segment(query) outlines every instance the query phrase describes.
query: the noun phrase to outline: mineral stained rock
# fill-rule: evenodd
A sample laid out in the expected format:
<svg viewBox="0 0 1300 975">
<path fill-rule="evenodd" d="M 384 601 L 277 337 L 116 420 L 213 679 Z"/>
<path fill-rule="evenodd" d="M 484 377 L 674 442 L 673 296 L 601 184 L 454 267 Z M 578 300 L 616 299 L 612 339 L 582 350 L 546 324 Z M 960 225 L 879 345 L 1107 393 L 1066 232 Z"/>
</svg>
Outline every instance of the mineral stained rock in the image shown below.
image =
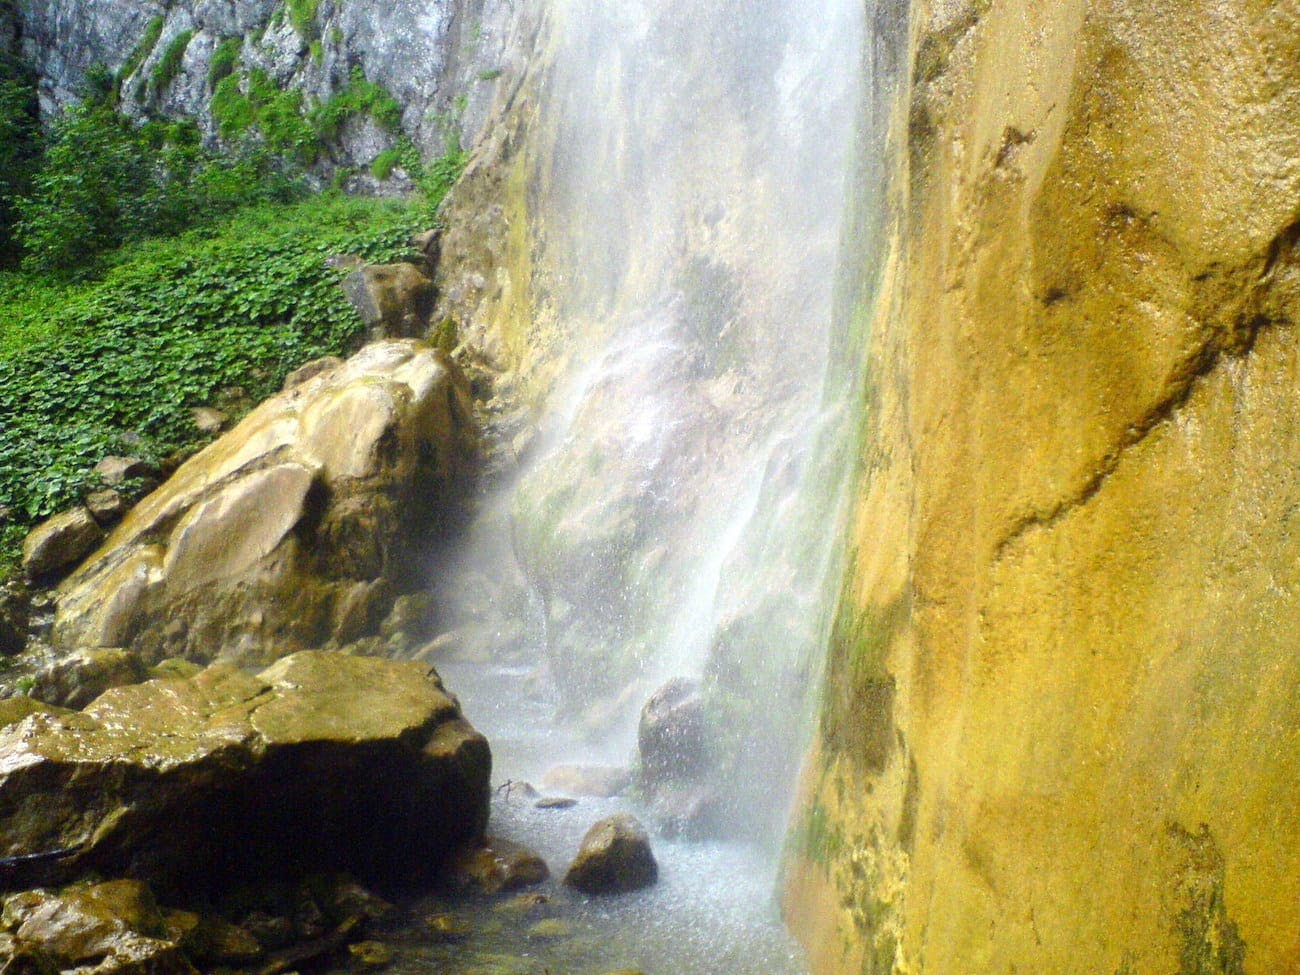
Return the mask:
<svg viewBox="0 0 1300 975">
<path fill-rule="evenodd" d="M 158 680 L 108 691 L 80 713 L 36 712 L 0 730 L 0 853 L 12 857 L 61 850 L 73 851 L 64 868 L 70 873 L 124 874 L 153 881 L 160 893 L 221 888 L 232 879 L 280 877 L 333 868 L 376 879 L 428 879 L 451 849 L 480 839 L 487 819 L 490 765 L 489 745 L 464 719 L 436 676 L 423 665 L 311 651 L 288 656 L 255 677 L 220 663 L 189 679 Z"/>
<path fill-rule="evenodd" d="M 658 877 L 658 869 L 647 834 L 641 823 L 629 814 L 617 814 L 596 823 L 585 835 L 576 858 L 564 877 L 565 884 L 587 893 L 600 894 L 626 892 L 640 889 L 655 883 Z"/>
<path fill-rule="evenodd" d="M 420 342 L 404 341 L 370 344 L 343 365 L 319 373 L 263 403 L 232 430 L 187 462 L 162 486 L 137 505 L 103 545 L 59 590 L 54 636 L 58 648 L 120 646 L 137 652 L 149 664 L 170 656 L 210 661 L 216 656 L 245 665 L 264 665 L 293 650 L 344 645 L 378 632 L 395 596 L 419 574 L 417 538 L 435 536 L 471 466 L 474 430 L 467 389 L 456 367 L 444 354 Z"/>
</svg>

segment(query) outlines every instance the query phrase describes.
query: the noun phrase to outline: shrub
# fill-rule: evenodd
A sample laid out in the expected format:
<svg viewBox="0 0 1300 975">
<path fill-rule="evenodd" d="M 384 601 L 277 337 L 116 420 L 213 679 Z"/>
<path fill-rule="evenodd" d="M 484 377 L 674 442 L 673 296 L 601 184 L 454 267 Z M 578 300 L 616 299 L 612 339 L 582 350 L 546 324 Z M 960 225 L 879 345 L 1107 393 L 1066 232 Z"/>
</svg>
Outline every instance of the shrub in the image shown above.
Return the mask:
<svg viewBox="0 0 1300 975">
<path fill-rule="evenodd" d="M 386 88 L 367 79 L 360 67 L 353 67 L 348 84 L 312 112 L 312 124 L 318 136 L 325 141 L 338 139 L 346 122 L 352 118 L 368 114 L 384 129 L 395 133 L 401 131 L 402 107 Z"/>
<path fill-rule="evenodd" d="M 232 74 L 239 65 L 241 59 L 242 43 L 239 38 L 227 38 L 220 43 L 214 52 L 209 66 L 208 79 L 209 90 L 215 91 L 220 82 Z"/>
<path fill-rule="evenodd" d="M 167 89 L 179 74 L 183 61 L 184 55 L 192 40 L 195 31 L 189 30 L 178 35 L 170 42 L 154 68 L 148 86 L 150 97 L 156 97 Z"/>
</svg>

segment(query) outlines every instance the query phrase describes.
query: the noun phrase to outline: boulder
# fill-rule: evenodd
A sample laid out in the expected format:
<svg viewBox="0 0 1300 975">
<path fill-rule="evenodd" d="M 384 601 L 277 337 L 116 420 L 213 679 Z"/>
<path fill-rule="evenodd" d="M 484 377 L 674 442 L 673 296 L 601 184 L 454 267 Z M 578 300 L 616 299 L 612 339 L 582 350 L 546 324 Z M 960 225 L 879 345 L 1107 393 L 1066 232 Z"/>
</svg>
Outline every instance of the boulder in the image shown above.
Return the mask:
<svg viewBox="0 0 1300 975">
<path fill-rule="evenodd" d="M 341 287 L 366 327 L 369 340 L 422 336 L 427 329 L 428 317 L 434 298 L 434 283 L 412 264 L 398 263 L 387 265 L 368 265 L 347 275 L 341 282 Z"/>
<path fill-rule="evenodd" d="M 29 695 L 51 705 L 80 710 L 110 688 L 138 683 L 146 679 L 148 672 L 144 664 L 136 654 L 120 648 L 99 648 L 80 651 L 46 666 L 37 673 Z"/>
<path fill-rule="evenodd" d="M 27 536 L 23 545 L 22 567 L 30 579 L 45 579 L 72 568 L 93 551 L 104 538 L 104 532 L 88 510 L 81 506 L 53 516 L 33 529 Z"/>
<path fill-rule="evenodd" d="M 600 798 L 610 798 L 621 794 L 632 784 L 632 776 L 627 768 L 613 766 L 564 764 L 552 767 L 543 775 L 542 784 L 546 790 L 573 796 Z"/>
<path fill-rule="evenodd" d="M 656 882 L 658 870 L 646 831 L 634 817 L 628 814 L 619 814 L 597 822 L 585 835 L 576 858 L 563 878 L 565 884 L 587 893 L 597 894 L 625 892 L 640 889 Z"/>
<path fill-rule="evenodd" d="M 660 782 L 677 780 L 698 774 L 708 768 L 708 748 L 705 710 L 698 683 L 684 678 L 677 678 L 667 683 L 652 695 L 642 709 L 638 729 L 638 744 L 642 782 L 652 786 Z"/>
<path fill-rule="evenodd" d="M 163 917 L 148 887 L 135 880 L 118 880 L 56 894 L 39 890 L 11 896 L 5 903 L 0 926 L 9 942 L 5 971 L 26 972 L 80 971 L 97 975 L 197 975 L 177 944 L 168 939 Z"/>
<path fill-rule="evenodd" d="M 90 870 L 151 880 L 160 891 L 220 891 L 232 882 L 287 877 L 336 868 L 369 880 L 429 879 L 452 849 L 481 838 L 488 813 L 490 759 L 487 743 L 465 720 L 435 674 L 423 665 L 310 651 L 289 656 L 255 677 L 221 663 L 190 679 L 158 680 L 107 691 L 80 714 L 36 713 L 0 730 L 0 855 L 68 854 L 60 869 L 73 876 Z"/>
<path fill-rule="evenodd" d="M 549 870 L 544 860 L 534 852 L 518 844 L 499 838 L 489 838 L 485 843 L 468 846 L 457 853 L 450 862 L 448 871 L 452 884 L 467 892 L 490 895 L 517 890 L 543 882 L 549 877 Z"/>
<path fill-rule="evenodd" d="M 697 681 L 677 677 L 664 685 L 650 697 L 642 710 L 638 728 L 639 768 L 639 787 L 660 829 L 670 836 L 704 837 L 719 828 L 724 804 L 718 788 L 715 764 L 711 750 L 704 701 Z"/>
<path fill-rule="evenodd" d="M 115 486 L 132 479 L 157 477 L 159 473 L 157 466 L 146 460 L 136 457 L 127 457 L 110 455 L 103 458 L 92 471 L 107 485 Z"/>
<path fill-rule="evenodd" d="M 186 462 L 165 484 L 137 504 L 96 554 L 58 589 L 52 641 L 62 651 L 89 646 L 123 646 L 137 651 L 148 664 L 172 656 L 209 662 L 217 655 L 245 666 L 264 666 L 283 654 L 310 647 L 342 647 L 378 632 L 397 594 L 422 585 L 421 545 L 449 515 L 471 473 L 474 429 L 468 392 L 456 366 L 445 355 L 420 342 L 380 342 L 263 403 L 233 429 Z"/>
</svg>

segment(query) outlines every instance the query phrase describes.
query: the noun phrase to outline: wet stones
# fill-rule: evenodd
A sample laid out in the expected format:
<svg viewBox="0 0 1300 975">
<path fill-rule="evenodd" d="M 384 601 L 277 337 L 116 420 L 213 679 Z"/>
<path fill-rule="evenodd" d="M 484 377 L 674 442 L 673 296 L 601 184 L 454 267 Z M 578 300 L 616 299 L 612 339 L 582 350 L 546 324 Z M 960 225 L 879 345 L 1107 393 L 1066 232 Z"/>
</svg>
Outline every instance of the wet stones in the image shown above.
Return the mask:
<svg viewBox="0 0 1300 975">
<path fill-rule="evenodd" d="M 625 768 L 614 766 L 584 765 L 557 765 L 548 770 L 543 777 L 542 785 L 547 790 L 573 796 L 600 798 L 608 798 L 620 795 L 632 784 L 632 774 Z"/>
<path fill-rule="evenodd" d="M 585 835 L 577 856 L 564 877 L 565 884 L 581 891 L 593 894 L 610 894 L 637 890 L 653 884 L 658 879 L 658 869 L 645 828 L 631 814 L 618 814 L 595 823 Z"/>
<path fill-rule="evenodd" d="M 109 875 L 125 873 L 154 882 L 161 892 L 221 889 L 234 880 L 289 877 L 330 868 L 385 880 L 432 878 L 454 847 L 478 839 L 486 825 L 490 767 L 488 744 L 461 716 L 458 706 L 424 665 L 305 651 L 284 659 L 256 676 L 218 664 L 189 679 L 159 680 L 106 691 L 82 712 L 35 711 L 0 730 L 0 855 L 14 858 L 65 850 L 67 859 L 57 865 L 66 880 L 94 869 Z"/>
<path fill-rule="evenodd" d="M 508 840 L 489 837 L 485 843 L 469 846 L 456 853 L 448 865 L 451 884 L 465 891 L 490 895 L 517 890 L 543 882 L 549 877 L 549 870 L 544 860 L 531 850 Z"/>
</svg>

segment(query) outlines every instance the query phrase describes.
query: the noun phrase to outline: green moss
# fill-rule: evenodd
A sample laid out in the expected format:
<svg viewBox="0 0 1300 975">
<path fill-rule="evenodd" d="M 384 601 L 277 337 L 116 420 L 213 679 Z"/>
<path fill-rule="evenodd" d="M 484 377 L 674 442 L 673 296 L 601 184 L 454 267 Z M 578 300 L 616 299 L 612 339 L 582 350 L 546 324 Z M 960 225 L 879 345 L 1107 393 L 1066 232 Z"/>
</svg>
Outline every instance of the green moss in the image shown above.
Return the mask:
<svg viewBox="0 0 1300 975">
<path fill-rule="evenodd" d="M 344 40 L 344 35 L 342 30 L 337 27 L 332 27 L 328 35 L 330 43 L 336 46 L 341 46 Z"/>
<path fill-rule="evenodd" d="M 313 64 L 319 65 L 323 62 L 324 54 L 323 43 L 319 40 L 314 40 L 310 42 L 309 51 L 310 59 Z"/>
<path fill-rule="evenodd" d="M 451 353 L 459 343 L 459 327 L 455 319 L 451 317 L 446 317 L 436 324 L 431 330 L 429 340 L 433 345 L 444 352 Z"/>
<path fill-rule="evenodd" d="M 241 62 L 242 41 L 237 38 L 227 38 L 220 43 L 213 54 L 208 73 L 208 81 L 209 89 L 214 91 L 221 82 L 235 72 Z"/>
<path fill-rule="evenodd" d="M 176 36 L 168 45 L 155 66 L 149 81 L 148 88 L 151 98 L 165 91 L 180 73 L 184 55 L 194 36 L 194 30 L 187 30 Z"/>
<path fill-rule="evenodd" d="M 386 88 L 367 79 L 359 66 L 352 69 L 348 84 L 312 112 L 312 124 L 321 139 L 331 141 L 339 137 L 345 124 L 352 118 L 369 115 L 385 130 L 396 133 L 401 129 L 402 107 Z"/>
<path fill-rule="evenodd" d="M 156 16 L 150 20 L 141 39 L 134 48 L 117 74 L 117 79 L 119 83 L 129 79 L 152 52 L 162 34 L 165 22 L 164 16 Z"/>
<path fill-rule="evenodd" d="M 317 19 L 321 0 L 287 0 L 286 8 L 289 20 L 296 32 L 305 40 L 314 40 L 318 35 Z"/>
<path fill-rule="evenodd" d="M 370 168 L 372 175 L 380 181 L 389 179 L 395 169 L 401 162 L 402 153 L 400 149 L 394 148 L 380 153 L 372 162 Z"/>
<path fill-rule="evenodd" d="M 252 101 L 241 88 L 241 78 L 235 74 L 231 74 L 221 80 L 215 87 L 211 101 L 211 110 L 221 138 L 230 141 L 237 139 L 251 128 L 255 120 L 255 111 Z"/>
<path fill-rule="evenodd" d="M 477 76 L 478 80 L 482 82 L 489 82 L 497 79 L 501 77 L 504 72 L 500 69 L 492 69 L 479 72 Z"/>
</svg>

